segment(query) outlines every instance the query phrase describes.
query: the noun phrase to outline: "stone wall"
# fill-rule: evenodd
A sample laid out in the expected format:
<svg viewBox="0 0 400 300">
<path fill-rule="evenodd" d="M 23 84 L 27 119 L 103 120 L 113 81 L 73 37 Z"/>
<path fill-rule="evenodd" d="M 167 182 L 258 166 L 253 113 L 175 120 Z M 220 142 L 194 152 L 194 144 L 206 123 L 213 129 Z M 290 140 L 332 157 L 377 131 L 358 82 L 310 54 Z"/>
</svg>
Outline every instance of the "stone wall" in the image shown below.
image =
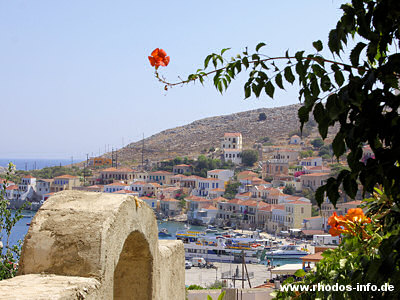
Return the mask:
<svg viewBox="0 0 400 300">
<path fill-rule="evenodd" d="M 19 276 L 0 282 L 0 295 L 12 292 L 14 296 L 7 299 L 48 299 L 48 292 L 58 295 L 55 299 L 185 299 L 184 249 L 181 241 L 159 241 L 157 224 L 152 209 L 138 199 L 128 195 L 97 193 L 74 191 L 64 191 L 56 194 L 47 200 L 32 220 L 28 233 L 25 238 L 20 261 Z M 20 285 L 25 287 L 14 291 Z"/>
</svg>

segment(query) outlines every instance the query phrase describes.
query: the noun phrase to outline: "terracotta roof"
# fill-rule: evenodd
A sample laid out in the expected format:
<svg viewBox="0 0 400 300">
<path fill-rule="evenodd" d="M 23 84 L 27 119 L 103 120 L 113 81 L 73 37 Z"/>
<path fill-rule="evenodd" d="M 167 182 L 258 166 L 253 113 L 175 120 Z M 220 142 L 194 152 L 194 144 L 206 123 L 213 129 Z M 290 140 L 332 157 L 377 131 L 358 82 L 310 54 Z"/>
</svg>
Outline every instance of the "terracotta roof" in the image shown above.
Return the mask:
<svg viewBox="0 0 400 300">
<path fill-rule="evenodd" d="M 36 178 L 32 176 L 33 175 L 28 174 L 28 175 L 21 177 L 24 178 Z"/>
<path fill-rule="evenodd" d="M 220 196 L 221 197 L 218 197 L 212 200 L 215 201 L 220 202 L 224 202 L 229 201 L 225 198 Z"/>
<path fill-rule="evenodd" d="M 241 204 L 244 200 L 239 199 L 235 198 L 233 199 L 232 199 L 226 202 L 233 204 Z"/>
<path fill-rule="evenodd" d="M 151 182 L 152 183 L 149 183 L 147 184 L 157 188 L 161 188 L 162 186 L 160 184 Z"/>
<path fill-rule="evenodd" d="M 16 185 L 11 185 L 7 187 L 6 190 L 18 190 L 18 186 Z"/>
<path fill-rule="evenodd" d="M 100 171 L 101 172 L 119 172 L 121 173 L 134 172 L 134 170 L 130 168 L 126 168 L 126 167 L 121 168 L 109 167 L 111 168 L 107 168 Z"/>
<path fill-rule="evenodd" d="M 300 176 L 302 177 L 306 176 L 309 177 L 322 176 L 326 176 L 331 174 L 329 173 L 313 173 L 309 174 L 304 174 Z"/>
<path fill-rule="evenodd" d="M 166 171 L 161 171 L 163 170 L 159 171 L 150 172 L 150 174 L 159 174 L 172 175 L 173 173 Z"/>
<path fill-rule="evenodd" d="M 241 133 L 226 133 L 225 132 L 224 137 L 237 137 L 241 136 Z"/>
<path fill-rule="evenodd" d="M 77 178 L 76 176 L 68 175 L 60 175 L 62 176 L 58 176 L 53 179 L 72 179 Z"/>
<path fill-rule="evenodd" d="M 251 200 L 247 200 L 243 202 L 239 205 L 247 206 L 256 207 L 257 205 L 257 201 Z"/>
<path fill-rule="evenodd" d="M 202 208 L 204 209 L 211 210 L 215 210 L 219 209 L 217 208 L 212 205 L 208 205 L 208 206 Z"/>
<path fill-rule="evenodd" d="M 319 252 L 312 254 L 301 257 L 300 258 L 304 261 L 319 261 L 323 259 L 322 252 Z"/>
<path fill-rule="evenodd" d="M 298 204 L 307 205 L 311 205 L 311 203 L 299 200 L 295 200 L 297 201 L 293 201 L 286 203 L 289 204 Z"/>
<path fill-rule="evenodd" d="M 124 183 L 118 182 L 114 182 L 105 186 L 129 186 L 129 185 Z"/>
<path fill-rule="evenodd" d="M 213 169 L 215 170 L 211 170 L 206 173 L 219 173 L 227 170 L 225 169 Z"/>
<path fill-rule="evenodd" d="M 275 205 L 270 209 L 284 210 L 285 210 L 285 206 L 283 205 Z"/>
<path fill-rule="evenodd" d="M 353 200 L 353 201 L 342 203 L 342 205 L 361 205 L 362 201 L 360 200 Z"/>
<path fill-rule="evenodd" d="M 165 198 L 159 201 L 168 202 L 178 202 L 180 201 L 172 198 Z"/>
<path fill-rule="evenodd" d="M 179 174 L 172 176 L 171 179 L 176 179 L 183 178 L 187 177 L 187 176 L 180 174 Z"/>
<path fill-rule="evenodd" d="M 143 181 L 136 181 L 131 184 L 132 185 L 144 185 L 147 183 Z"/>
<path fill-rule="evenodd" d="M 173 167 L 191 167 L 191 165 L 183 164 L 178 164 L 180 165 L 176 165 Z"/>
<path fill-rule="evenodd" d="M 185 200 L 194 201 L 212 201 L 208 199 L 205 199 L 207 198 L 192 195 L 192 196 L 185 197 Z"/>
<path fill-rule="evenodd" d="M 212 189 L 211 191 L 219 192 L 223 192 L 226 190 L 219 188 L 214 188 L 216 189 Z"/>
<path fill-rule="evenodd" d="M 258 174 L 254 172 L 250 171 L 243 171 L 237 174 L 239 175 L 237 176 L 242 175 L 251 175 L 258 176 Z"/>
<path fill-rule="evenodd" d="M 158 200 L 155 198 L 153 198 L 145 196 L 141 196 L 140 199 L 145 200 Z"/>
</svg>

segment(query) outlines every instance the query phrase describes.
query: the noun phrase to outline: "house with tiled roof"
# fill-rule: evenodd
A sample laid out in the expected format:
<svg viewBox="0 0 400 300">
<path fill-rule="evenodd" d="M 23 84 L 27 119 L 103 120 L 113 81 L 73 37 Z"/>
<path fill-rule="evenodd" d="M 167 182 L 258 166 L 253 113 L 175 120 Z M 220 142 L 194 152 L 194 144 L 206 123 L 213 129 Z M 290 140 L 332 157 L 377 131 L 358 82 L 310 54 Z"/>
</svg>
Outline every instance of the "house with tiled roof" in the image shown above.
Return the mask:
<svg viewBox="0 0 400 300">
<path fill-rule="evenodd" d="M 106 193 L 113 193 L 117 191 L 126 190 L 130 190 L 130 185 L 127 184 L 123 182 L 114 182 L 110 184 L 104 186 L 103 191 Z"/>
<path fill-rule="evenodd" d="M 221 188 L 216 188 L 211 190 L 210 190 L 208 194 L 208 198 L 213 199 L 223 196 L 225 192 L 225 189 Z"/>
<path fill-rule="evenodd" d="M 252 171 L 247 170 L 245 171 L 239 172 L 236 177 L 238 181 L 244 178 L 254 177 L 258 177 L 260 175 Z"/>
<path fill-rule="evenodd" d="M 168 217 L 172 217 L 180 214 L 181 210 L 179 206 L 179 202 L 181 201 L 171 198 L 165 198 L 160 200 L 160 210 L 162 214 Z"/>
<path fill-rule="evenodd" d="M 304 174 L 300 176 L 300 179 L 302 183 L 302 187 L 305 188 L 309 188 L 314 191 L 316 191 L 318 187 L 319 187 L 325 184 L 327 180 L 331 177 L 330 173 L 313 173 L 309 174 Z"/>
<path fill-rule="evenodd" d="M 125 183 L 129 183 L 133 181 L 135 178 L 135 172 L 133 169 L 124 167 L 120 168 L 110 167 L 111 168 L 107 168 L 100 171 L 100 175 L 101 181 L 105 184 L 109 184 L 113 182 L 114 181 L 124 181 Z"/>
<path fill-rule="evenodd" d="M 217 188 L 224 188 L 224 181 L 219 179 L 211 178 L 206 178 L 198 177 L 197 180 L 197 186 L 192 191 L 192 195 L 200 196 L 204 197 L 208 197 L 210 191 Z"/>
<path fill-rule="evenodd" d="M 178 164 L 173 166 L 173 174 L 182 174 L 189 173 L 193 171 L 193 167 L 191 165 L 185 164 Z"/>
<path fill-rule="evenodd" d="M 139 198 L 143 201 L 150 207 L 155 211 L 158 211 L 160 207 L 160 200 L 157 199 L 152 197 L 143 196 Z"/>
<path fill-rule="evenodd" d="M 54 178 L 53 177 L 53 181 L 50 185 L 50 192 L 57 192 L 65 190 L 72 190 L 73 188 L 81 185 L 80 179 L 78 177 L 70 175 L 62 175 Z"/>
<path fill-rule="evenodd" d="M 221 180 L 225 183 L 232 179 L 234 176 L 234 171 L 229 169 L 215 169 L 207 172 L 207 178 L 212 178 Z"/>
<path fill-rule="evenodd" d="M 51 185 L 53 181 L 53 179 L 37 179 L 36 182 L 36 193 L 42 196 L 45 194 L 46 194 L 50 193 Z"/>
<path fill-rule="evenodd" d="M 309 158 L 304 158 L 300 160 L 299 165 L 305 167 L 310 167 L 321 166 L 323 165 L 322 158 L 323 157 L 307 157 Z"/>
<path fill-rule="evenodd" d="M 157 183 L 161 185 L 167 185 L 171 184 L 171 176 L 172 178 L 175 174 L 165 171 L 156 171 L 152 172 L 149 172 L 149 174 L 148 181 Z"/>
</svg>

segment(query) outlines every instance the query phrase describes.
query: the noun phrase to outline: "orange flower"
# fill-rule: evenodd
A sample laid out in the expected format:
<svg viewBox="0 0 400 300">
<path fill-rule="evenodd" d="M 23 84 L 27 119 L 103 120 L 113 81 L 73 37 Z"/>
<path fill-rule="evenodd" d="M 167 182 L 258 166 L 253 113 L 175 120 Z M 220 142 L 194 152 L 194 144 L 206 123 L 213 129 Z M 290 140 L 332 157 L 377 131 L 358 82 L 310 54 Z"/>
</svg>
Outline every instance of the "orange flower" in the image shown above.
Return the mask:
<svg viewBox="0 0 400 300">
<path fill-rule="evenodd" d="M 328 218 L 328 225 L 331 226 L 329 233 L 333 236 L 337 236 L 341 234 L 342 233 L 349 233 L 349 230 L 347 222 L 348 222 L 345 218 L 344 216 L 338 216 L 335 211 L 332 216 Z"/>
<path fill-rule="evenodd" d="M 362 224 L 371 222 L 371 219 L 365 216 L 361 208 L 352 208 L 354 209 L 349 209 L 346 216 L 346 219 L 354 223 L 362 223 Z"/>
<path fill-rule="evenodd" d="M 168 56 L 166 56 L 166 52 L 162 49 L 156 48 L 151 54 L 151 56 L 148 56 L 151 66 L 155 66 L 155 67 L 157 70 L 159 66 L 166 66 L 168 65 L 170 61 L 170 57 Z"/>
</svg>

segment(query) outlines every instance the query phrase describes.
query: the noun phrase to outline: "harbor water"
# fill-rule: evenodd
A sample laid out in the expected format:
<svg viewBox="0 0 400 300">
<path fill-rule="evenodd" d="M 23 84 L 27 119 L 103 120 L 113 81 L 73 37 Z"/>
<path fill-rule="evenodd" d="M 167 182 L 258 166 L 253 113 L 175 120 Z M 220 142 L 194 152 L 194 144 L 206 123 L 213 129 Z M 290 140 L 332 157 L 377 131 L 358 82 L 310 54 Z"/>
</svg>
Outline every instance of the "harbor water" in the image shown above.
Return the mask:
<svg viewBox="0 0 400 300">
<path fill-rule="evenodd" d="M 22 211 L 23 218 L 16 223 L 11 232 L 9 241 L 9 245 L 13 245 L 17 244 L 18 240 L 23 240 L 29 228 L 30 223 L 36 211 Z M 187 230 L 187 226 L 185 223 L 170 221 L 157 221 L 159 230 L 164 229 L 164 228 L 168 231 L 171 236 L 163 237 L 158 237 L 161 239 L 176 239 L 176 231 L 182 231 Z M 287 264 L 302 263 L 301 259 L 292 258 L 282 259 L 274 259 L 270 258 L 271 265 L 275 266 Z M 204 231 L 207 227 L 199 226 L 189 225 L 191 231 Z M 6 234 L 3 230 L 3 236 L 2 241 L 5 246 L 6 243 Z M 215 233 L 208 233 L 207 235 L 211 237 L 216 237 Z M 263 264 L 267 265 L 267 261 L 262 261 Z"/>
</svg>

